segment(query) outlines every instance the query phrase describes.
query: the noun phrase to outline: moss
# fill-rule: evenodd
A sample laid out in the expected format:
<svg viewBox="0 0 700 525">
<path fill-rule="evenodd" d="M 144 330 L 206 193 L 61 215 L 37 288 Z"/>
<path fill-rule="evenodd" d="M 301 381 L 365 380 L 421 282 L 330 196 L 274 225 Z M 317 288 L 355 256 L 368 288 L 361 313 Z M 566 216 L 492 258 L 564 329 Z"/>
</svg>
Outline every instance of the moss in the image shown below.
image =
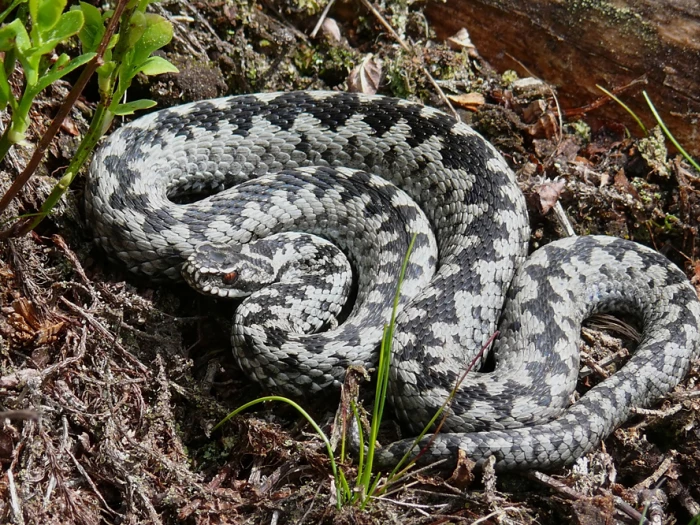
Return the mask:
<svg viewBox="0 0 700 525">
<path fill-rule="evenodd" d="M 603 20 L 610 26 L 614 26 L 625 36 L 639 39 L 651 48 L 657 44 L 657 37 L 653 26 L 644 20 L 641 14 L 627 7 L 619 7 L 605 0 L 572 0 L 565 3 L 567 9 L 573 18 L 572 23 L 579 24 L 586 19 L 599 18 Z"/>
<path fill-rule="evenodd" d="M 410 98 L 416 93 L 417 89 L 416 77 L 418 76 L 414 70 L 417 67 L 411 58 L 404 51 L 399 51 L 394 59 L 387 60 L 386 65 L 386 79 L 392 95 L 401 98 Z"/>
<path fill-rule="evenodd" d="M 568 124 L 567 126 L 572 130 L 575 135 L 579 137 L 586 142 L 590 142 L 591 138 L 591 130 L 589 125 L 583 121 L 576 121 Z"/>
<path fill-rule="evenodd" d="M 651 172 L 656 174 L 665 178 L 670 178 L 670 172 L 669 165 L 667 161 L 668 153 L 665 142 L 665 137 L 661 129 L 657 126 L 650 131 L 648 136 L 638 141 L 637 147 L 640 154 L 647 164 Z"/>
<path fill-rule="evenodd" d="M 501 75 L 501 79 L 504 85 L 509 85 L 511 84 L 519 78 L 518 73 L 513 70 L 507 70 Z"/>
</svg>

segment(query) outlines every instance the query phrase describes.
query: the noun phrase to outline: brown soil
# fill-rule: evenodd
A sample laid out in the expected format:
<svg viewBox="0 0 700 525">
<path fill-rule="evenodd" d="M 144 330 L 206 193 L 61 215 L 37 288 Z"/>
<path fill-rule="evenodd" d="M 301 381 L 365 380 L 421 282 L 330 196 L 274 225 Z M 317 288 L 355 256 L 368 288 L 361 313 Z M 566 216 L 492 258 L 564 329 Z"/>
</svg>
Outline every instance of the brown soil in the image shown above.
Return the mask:
<svg viewBox="0 0 700 525">
<path fill-rule="evenodd" d="M 471 484 L 461 472 L 448 479 L 425 470 L 410 476 L 362 511 L 356 504 L 336 509 L 328 458 L 318 437 L 295 411 L 274 403 L 237 418 L 215 433 L 212 429 L 227 413 L 262 393 L 239 372 L 229 350 L 228 335 L 232 306 L 213 303 L 182 286 L 158 286 L 132 277 L 92 245 L 90 229 L 83 219 L 82 181 L 77 181 L 72 192 L 34 234 L 0 243 L 0 389 L 4 419 L 0 431 L 0 521 L 15 523 L 408 523 L 586 523 L 638 522 L 646 500 L 652 502 L 647 517 L 660 513 L 668 523 L 687 523 L 700 509 L 700 372 L 697 362 L 683 385 L 652 411 L 638 415 L 578 467 L 548 474 L 475 475 Z M 494 71 L 470 49 L 454 49 L 432 39 L 419 5 L 385 1 L 380 11 L 410 46 L 406 52 L 361 2 L 341 3 L 329 13 L 339 32 L 330 25 L 315 38 L 308 36 L 321 15 L 318 0 L 255 1 L 235 0 L 164 2 L 153 10 L 172 18 L 176 36 L 164 54 L 182 70 L 179 74 L 140 80 L 130 96 L 155 98 L 161 107 L 231 93 L 302 89 L 346 89 L 351 72 L 370 53 L 383 63 L 379 92 L 414 99 L 445 109 L 428 75 L 449 95 L 479 92 L 483 97 L 455 103 L 460 116 L 494 143 L 513 167 L 530 204 L 533 248 L 563 234 L 550 209 L 558 199 L 578 234 L 603 233 L 629 238 L 654 247 L 681 266 L 697 285 L 700 281 L 700 243 L 695 242 L 700 221 L 700 176 L 678 157 L 668 158 L 662 137 L 655 133 L 643 140 L 630 140 L 625 128 L 634 122 L 613 123 L 591 135 L 584 116 L 576 122 L 556 113 L 556 90 L 541 82 L 522 81 Z M 73 153 L 94 104 L 95 93 L 88 91 L 72 113 L 43 166 L 4 219 L 37 209 Z M 635 339 L 627 325 L 605 322 L 607 334 L 587 326 L 583 333 L 583 350 L 606 370 L 616 367 Z M 67 91 L 61 82 L 47 90 L 34 109 L 31 141 L 43 131 Z M 304 402 L 318 423 L 328 431 L 338 400 Z M 0 174 L 2 192 L 24 163 L 27 152 L 17 147 Z M 600 372 L 582 374 L 581 391 L 600 380 Z"/>
</svg>

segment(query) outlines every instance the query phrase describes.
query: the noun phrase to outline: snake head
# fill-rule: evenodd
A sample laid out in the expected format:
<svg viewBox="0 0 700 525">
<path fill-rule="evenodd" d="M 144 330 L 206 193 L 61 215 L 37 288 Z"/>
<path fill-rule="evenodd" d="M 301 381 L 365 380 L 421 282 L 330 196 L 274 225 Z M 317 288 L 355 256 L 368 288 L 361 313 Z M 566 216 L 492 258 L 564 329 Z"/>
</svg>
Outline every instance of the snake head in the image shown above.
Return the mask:
<svg viewBox="0 0 700 525">
<path fill-rule="evenodd" d="M 196 247 L 195 251 L 182 266 L 181 273 L 184 279 L 189 285 L 202 294 L 225 298 L 244 298 L 274 281 L 275 277 L 265 260 L 254 256 L 246 245 L 234 245 L 218 244 L 205 242 Z"/>
</svg>

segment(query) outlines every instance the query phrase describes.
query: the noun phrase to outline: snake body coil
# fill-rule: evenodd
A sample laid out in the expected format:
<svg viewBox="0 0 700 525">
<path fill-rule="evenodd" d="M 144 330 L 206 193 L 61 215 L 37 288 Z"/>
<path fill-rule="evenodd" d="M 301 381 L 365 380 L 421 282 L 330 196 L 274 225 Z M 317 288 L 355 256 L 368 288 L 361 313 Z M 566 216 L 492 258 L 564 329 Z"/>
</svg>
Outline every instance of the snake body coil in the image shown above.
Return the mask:
<svg viewBox="0 0 700 525">
<path fill-rule="evenodd" d="M 598 236 L 571 238 L 551 243 L 526 258 L 529 231 L 524 200 L 513 175 L 497 151 L 469 127 L 432 108 L 390 98 L 323 92 L 297 92 L 240 96 L 194 103 L 153 113 L 117 130 L 94 158 L 86 193 L 87 211 L 100 244 L 134 272 L 158 278 L 185 279 L 211 295 L 228 296 L 227 286 L 250 287 L 244 273 L 265 267 L 283 276 L 270 287 L 257 290 L 239 307 L 232 338 L 239 363 L 250 376 L 274 390 L 299 396 L 341 384 L 347 365 L 374 366 L 384 324 L 388 321 L 402 259 L 413 236 L 416 240 L 402 288 L 394 342 L 389 400 L 410 428 L 417 432 L 430 420 L 472 358 L 498 328 L 493 372 L 470 372 L 451 406 L 443 433 L 434 440 L 422 461 L 454 457 L 460 448 L 479 464 L 494 454 L 499 469 L 560 466 L 588 452 L 629 416 L 631 408 L 649 405 L 678 384 L 700 352 L 700 304 L 684 274 L 660 254 L 633 242 Z M 624 367 L 568 407 L 578 376 L 580 323 L 591 312 L 629 311 L 643 318 L 642 343 Z M 357 296 L 343 323 L 336 324 L 349 284 L 335 274 L 349 275 L 351 266 L 356 274 Z M 394 463 L 413 441 L 406 440 L 380 449 L 379 465 Z M 230 263 L 227 244 L 238 262 Z"/>
</svg>

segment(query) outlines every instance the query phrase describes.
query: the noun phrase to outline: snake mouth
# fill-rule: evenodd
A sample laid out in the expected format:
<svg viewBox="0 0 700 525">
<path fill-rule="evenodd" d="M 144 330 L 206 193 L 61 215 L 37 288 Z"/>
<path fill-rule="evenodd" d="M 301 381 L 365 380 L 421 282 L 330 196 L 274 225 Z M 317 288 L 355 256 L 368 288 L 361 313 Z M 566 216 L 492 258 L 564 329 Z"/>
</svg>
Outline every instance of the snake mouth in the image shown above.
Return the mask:
<svg viewBox="0 0 700 525">
<path fill-rule="evenodd" d="M 202 294 L 215 297 L 235 299 L 244 298 L 250 295 L 250 293 L 237 288 L 229 287 L 236 281 L 232 276 L 237 273 L 234 271 L 228 271 L 216 268 L 201 268 L 186 261 L 181 270 L 181 274 L 186 282 L 194 289 Z"/>
</svg>

